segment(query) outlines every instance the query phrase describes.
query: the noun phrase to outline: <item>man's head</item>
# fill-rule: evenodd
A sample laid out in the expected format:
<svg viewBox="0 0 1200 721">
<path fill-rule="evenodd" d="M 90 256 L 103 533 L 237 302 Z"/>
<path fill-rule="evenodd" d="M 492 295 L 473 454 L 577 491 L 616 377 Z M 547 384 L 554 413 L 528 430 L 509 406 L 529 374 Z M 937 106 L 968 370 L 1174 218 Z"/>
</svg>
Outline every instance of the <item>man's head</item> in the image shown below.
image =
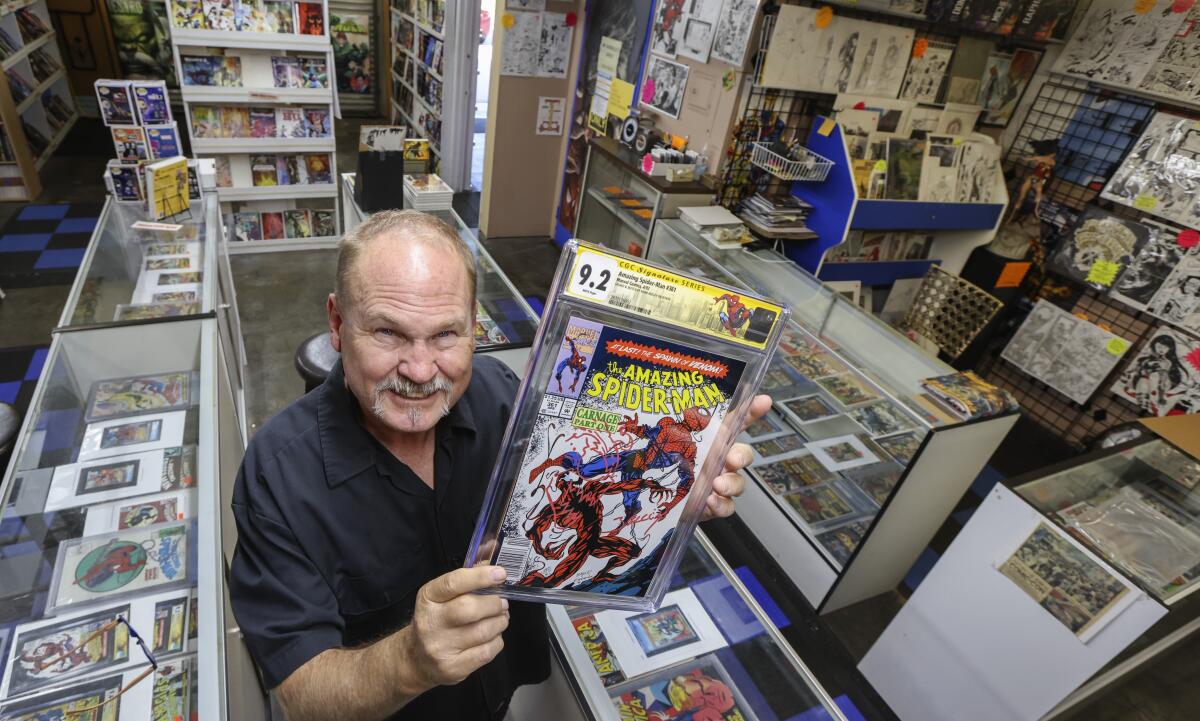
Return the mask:
<svg viewBox="0 0 1200 721">
<path fill-rule="evenodd" d="M 327 303 L 333 347 L 341 353 L 347 385 L 362 407 L 368 428 L 386 435 L 424 432 L 433 428 L 465 391 L 470 380 L 474 337 L 475 262 L 471 251 L 453 228 L 435 217 L 415 211 L 388 210 L 374 214 L 344 237 L 339 245 L 336 286 Z"/>
</svg>

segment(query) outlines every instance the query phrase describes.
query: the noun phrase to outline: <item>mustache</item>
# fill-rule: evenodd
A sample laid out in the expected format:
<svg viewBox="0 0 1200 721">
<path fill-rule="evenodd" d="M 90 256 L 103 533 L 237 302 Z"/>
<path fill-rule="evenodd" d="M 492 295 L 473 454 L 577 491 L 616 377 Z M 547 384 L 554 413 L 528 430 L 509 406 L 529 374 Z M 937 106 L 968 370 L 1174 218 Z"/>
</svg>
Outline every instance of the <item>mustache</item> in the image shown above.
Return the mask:
<svg viewBox="0 0 1200 721">
<path fill-rule="evenodd" d="M 453 389 L 453 385 L 446 377 L 439 374 L 429 381 L 424 383 L 416 383 L 406 378 L 400 377 L 387 378 L 377 384 L 374 392 L 377 397 L 389 391 L 406 398 L 423 398 L 438 392 L 448 393 Z"/>
</svg>

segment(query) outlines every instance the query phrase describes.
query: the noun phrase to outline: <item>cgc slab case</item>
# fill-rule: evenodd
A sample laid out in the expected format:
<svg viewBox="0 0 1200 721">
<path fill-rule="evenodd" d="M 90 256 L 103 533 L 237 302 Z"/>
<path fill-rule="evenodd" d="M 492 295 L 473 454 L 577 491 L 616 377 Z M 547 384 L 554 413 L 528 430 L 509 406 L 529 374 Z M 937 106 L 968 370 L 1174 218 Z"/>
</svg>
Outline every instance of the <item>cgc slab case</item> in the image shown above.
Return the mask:
<svg viewBox="0 0 1200 721">
<path fill-rule="evenodd" d="M 493 563 L 508 569 L 508 580 L 494 592 L 526 600 L 648 611 L 657 608 L 690 534 L 702 514 L 712 479 L 719 474 L 776 345 L 789 311 L 780 304 L 574 240 L 564 248 L 551 297 L 502 447 L 465 565 Z"/>
</svg>

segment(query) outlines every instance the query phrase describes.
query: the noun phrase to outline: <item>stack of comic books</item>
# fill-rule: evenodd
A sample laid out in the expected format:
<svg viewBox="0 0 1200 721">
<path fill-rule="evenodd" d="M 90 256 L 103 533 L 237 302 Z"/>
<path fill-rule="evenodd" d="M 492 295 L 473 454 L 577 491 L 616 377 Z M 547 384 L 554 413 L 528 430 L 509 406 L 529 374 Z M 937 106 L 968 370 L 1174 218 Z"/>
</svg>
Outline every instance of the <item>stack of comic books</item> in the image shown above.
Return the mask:
<svg viewBox="0 0 1200 721">
<path fill-rule="evenodd" d="M 493 563 L 506 568 L 507 580 L 496 592 L 518 599 L 651 611 L 662 601 L 671 575 L 704 508 L 712 479 L 723 471 L 725 455 L 742 427 L 750 402 L 773 353 L 789 310 L 769 300 L 579 241 L 569 241 L 564 248 L 546 310 L 473 537 L 466 565 Z"/>
<path fill-rule="evenodd" d="M 449 209 L 452 205 L 453 195 L 453 189 L 434 173 L 424 175 L 404 175 L 403 184 L 404 207 L 424 211 Z"/>
</svg>

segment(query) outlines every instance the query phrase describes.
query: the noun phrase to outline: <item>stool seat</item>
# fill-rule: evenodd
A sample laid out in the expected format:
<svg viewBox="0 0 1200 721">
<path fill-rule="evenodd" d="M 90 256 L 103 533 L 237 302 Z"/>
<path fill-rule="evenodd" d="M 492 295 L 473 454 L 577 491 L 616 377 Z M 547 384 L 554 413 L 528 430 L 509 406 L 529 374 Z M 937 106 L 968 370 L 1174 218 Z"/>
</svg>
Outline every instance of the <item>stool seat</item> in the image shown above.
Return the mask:
<svg viewBox="0 0 1200 721">
<path fill-rule="evenodd" d="M 331 345 L 329 331 L 323 331 L 311 336 L 301 343 L 297 349 L 294 359 L 296 370 L 304 381 L 306 393 L 322 384 L 340 355 Z"/>
<path fill-rule="evenodd" d="M 21 422 L 21 416 L 15 407 L 8 403 L 0 402 L 0 456 L 6 455 L 14 447 Z"/>
</svg>

